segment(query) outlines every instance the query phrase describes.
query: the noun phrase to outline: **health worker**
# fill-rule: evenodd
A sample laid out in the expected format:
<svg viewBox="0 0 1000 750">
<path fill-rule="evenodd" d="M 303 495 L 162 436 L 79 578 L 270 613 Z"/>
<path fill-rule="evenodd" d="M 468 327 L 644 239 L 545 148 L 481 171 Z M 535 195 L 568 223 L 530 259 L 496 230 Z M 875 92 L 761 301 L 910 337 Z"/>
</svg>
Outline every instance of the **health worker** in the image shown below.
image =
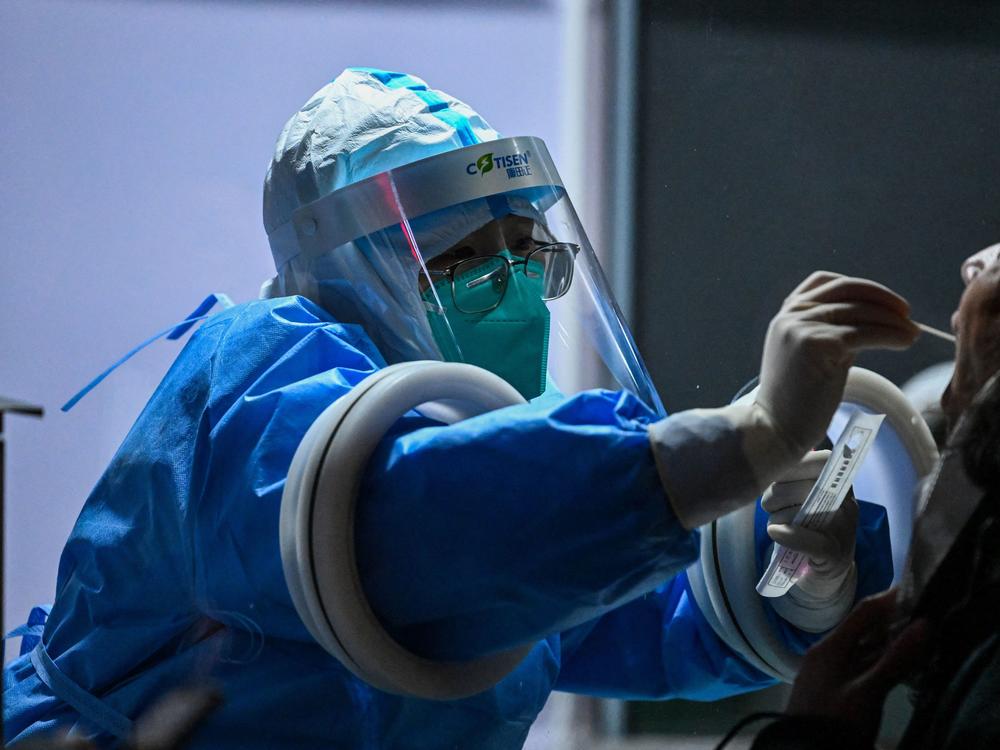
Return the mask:
<svg viewBox="0 0 1000 750">
<path fill-rule="evenodd" d="M 87 500 L 62 554 L 52 612 L 22 642 L 23 655 L 5 668 L 5 737 L 13 744 L 59 727 L 109 746 L 131 735 L 134 720 L 159 696 L 177 686 L 205 680 L 221 686 L 226 701 L 193 738 L 191 747 L 519 748 L 551 690 L 624 698 L 720 698 L 774 682 L 719 639 L 693 602 L 683 570 L 697 558 L 699 526 L 755 500 L 776 480 L 800 502 L 819 469 L 803 470 L 800 460 L 823 438 L 856 351 L 869 348 L 906 348 L 917 336 L 906 301 L 877 283 L 828 273 L 814 273 L 789 295 L 768 329 L 756 395 L 727 406 L 666 415 L 543 141 L 528 137 L 503 138 L 467 105 L 407 74 L 353 67 L 319 90 L 291 117 L 280 136 L 264 185 L 264 222 L 278 271 L 258 299 L 221 312 L 202 323 L 162 381 Z M 425 360 L 472 364 L 505 381 L 514 405 L 445 425 L 432 408 L 409 410 L 395 422 L 355 481 L 358 501 L 349 542 L 366 605 L 398 646 L 428 665 L 478 665 L 515 653 L 501 680 L 463 698 L 435 699 L 374 687 L 315 637 L 323 618 L 308 622 L 289 581 L 304 579 L 278 539 L 290 467 L 303 438 L 320 415 L 391 365 Z M 769 530 L 781 543 L 809 553 L 812 571 L 771 612 L 782 639 L 802 650 L 848 612 L 857 596 L 889 584 L 884 517 L 848 502 L 826 532 L 790 527 L 787 502 Z M 303 563 L 322 588 L 324 544 L 315 544 Z"/>
</svg>

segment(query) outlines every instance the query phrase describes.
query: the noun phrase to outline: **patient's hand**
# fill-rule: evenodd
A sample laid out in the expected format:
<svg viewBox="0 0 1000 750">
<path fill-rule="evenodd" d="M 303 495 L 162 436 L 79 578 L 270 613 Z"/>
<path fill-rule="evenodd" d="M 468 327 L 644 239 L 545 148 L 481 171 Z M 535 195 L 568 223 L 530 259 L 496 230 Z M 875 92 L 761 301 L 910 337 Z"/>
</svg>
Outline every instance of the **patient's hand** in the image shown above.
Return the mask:
<svg viewBox="0 0 1000 750">
<path fill-rule="evenodd" d="M 866 599 L 829 635 L 806 654 L 787 706 L 787 714 L 833 718 L 854 724 L 861 738 L 872 744 L 877 734 L 886 696 L 921 660 L 927 640 L 928 628 L 926 621 L 915 621 L 894 639 L 890 636 L 889 627 L 894 618 L 896 591 L 891 591 Z"/>
</svg>

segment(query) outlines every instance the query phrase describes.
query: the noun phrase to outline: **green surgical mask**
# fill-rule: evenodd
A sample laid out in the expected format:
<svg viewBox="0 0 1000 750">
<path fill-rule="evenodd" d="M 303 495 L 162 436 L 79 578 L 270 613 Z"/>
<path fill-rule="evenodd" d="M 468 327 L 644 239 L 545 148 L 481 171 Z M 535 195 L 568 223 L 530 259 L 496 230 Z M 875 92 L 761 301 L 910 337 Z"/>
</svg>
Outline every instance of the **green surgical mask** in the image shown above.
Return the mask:
<svg viewBox="0 0 1000 750">
<path fill-rule="evenodd" d="M 546 304 L 542 300 L 544 266 L 532 260 L 526 269 L 522 264 L 509 269 L 506 291 L 498 306 L 484 313 L 465 313 L 456 308 L 449 279 L 443 279 L 434 284 L 445 314 L 430 309 L 428 316 L 433 335 L 446 360 L 464 362 L 482 367 L 502 377 L 529 400 L 540 395 L 545 390 L 550 317 Z M 456 287 L 461 290 L 463 282 L 477 273 L 472 272 L 455 278 Z M 436 307 L 432 290 L 428 289 L 421 296 Z M 484 284 L 479 291 L 473 290 L 466 294 L 488 294 Z M 499 254 L 514 260 L 518 260 L 505 250 Z"/>
</svg>

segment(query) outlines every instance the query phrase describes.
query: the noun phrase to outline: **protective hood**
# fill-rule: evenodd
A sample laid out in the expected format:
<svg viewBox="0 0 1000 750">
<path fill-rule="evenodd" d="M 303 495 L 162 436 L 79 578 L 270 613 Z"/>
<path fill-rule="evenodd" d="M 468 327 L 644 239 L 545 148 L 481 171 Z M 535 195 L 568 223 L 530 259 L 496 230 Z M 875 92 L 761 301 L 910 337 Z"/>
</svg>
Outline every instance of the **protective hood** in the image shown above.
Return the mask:
<svg viewBox="0 0 1000 750">
<path fill-rule="evenodd" d="M 539 386 L 518 386 L 527 399 L 547 389 L 569 394 L 596 387 L 629 390 L 660 416 L 664 410 L 544 142 L 533 137 L 499 138 L 473 110 L 409 76 L 352 68 L 319 93 L 286 126 L 265 186 L 265 223 L 278 274 L 262 292 L 270 297 L 298 294 L 316 302 L 342 322 L 361 324 L 388 363 L 421 360 L 458 361 L 482 366 L 504 377 Z M 491 258 L 482 273 L 458 264 L 472 256 Z M 470 248 L 470 234 L 488 232 L 488 249 Z M 527 318 L 518 311 L 531 312 L 523 337 L 516 326 Z M 537 289 L 540 298 L 532 301 L 528 289 Z"/>
</svg>

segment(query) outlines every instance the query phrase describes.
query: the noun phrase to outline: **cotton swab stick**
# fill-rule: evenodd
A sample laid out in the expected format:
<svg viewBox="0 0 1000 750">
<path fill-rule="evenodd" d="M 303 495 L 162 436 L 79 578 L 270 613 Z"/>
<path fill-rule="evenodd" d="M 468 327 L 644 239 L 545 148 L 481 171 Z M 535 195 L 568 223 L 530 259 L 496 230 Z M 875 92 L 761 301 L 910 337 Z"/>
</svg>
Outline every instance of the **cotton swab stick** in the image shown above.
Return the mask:
<svg viewBox="0 0 1000 750">
<path fill-rule="evenodd" d="M 923 323 L 918 322 L 911 319 L 911 322 L 926 333 L 954 344 L 956 343 L 956 337 L 951 334 Z M 799 307 L 807 309 L 818 306 L 821 302 L 813 302 L 809 303 L 804 303 Z"/>
<path fill-rule="evenodd" d="M 956 343 L 956 337 L 951 334 L 922 323 L 915 321 L 911 321 L 920 329 L 924 332 L 950 342 L 952 343 Z"/>
</svg>

